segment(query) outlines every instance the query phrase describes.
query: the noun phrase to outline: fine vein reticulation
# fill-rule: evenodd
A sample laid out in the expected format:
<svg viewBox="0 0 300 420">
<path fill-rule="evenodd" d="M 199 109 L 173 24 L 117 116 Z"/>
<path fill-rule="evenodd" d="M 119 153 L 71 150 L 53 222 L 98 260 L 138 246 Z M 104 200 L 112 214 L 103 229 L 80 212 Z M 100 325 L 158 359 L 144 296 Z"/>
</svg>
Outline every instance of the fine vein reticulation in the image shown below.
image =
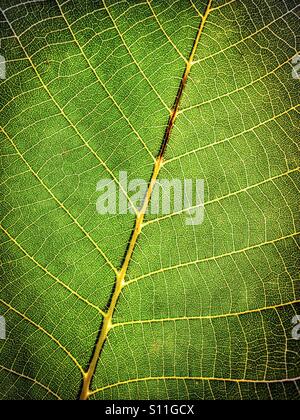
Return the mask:
<svg viewBox="0 0 300 420">
<path fill-rule="evenodd" d="M 294 78 L 299 56 L 299 2 L 270 0 L 177 0 L 166 2 L 153 0 L 103 1 L 57 0 L 2 1 L 0 13 L 1 52 L 6 64 L 6 77 L 0 81 L 1 207 L 0 238 L 0 317 L 5 317 L 7 340 L 0 340 L 0 399 L 66 400 L 171 399 L 300 399 L 298 324 L 294 324 L 299 308 L 299 141 L 299 80 Z M 172 207 L 167 215 L 145 215 L 156 177 L 174 180 L 205 178 L 205 224 L 186 228 L 186 212 L 196 212 L 199 205 L 185 205 L 181 212 Z M 150 181 L 143 208 L 122 217 L 110 214 L 95 217 L 96 183 L 106 177 L 130 200 L 117 175 L 123 169 L 130 179 L 141 178 Z"/>
<path fill-rule="evenodd" d="M 83 376 L 83 383 L 80 396 L 80 400 L 87 400 L 93 393 L 91 390 L 91 383 L 100 357 L 109 333 L 113 326 L 113 316 L 121 293 L 126 283 L 125 279 L 130 262 L 137 242 L 142 230 L 146 212 L 149 205 L 154 187 L 164 162 L 164 156 L 179 112 L 180 104 L 183 94 L 194 60 L 197 49 L 208 17 L 212 7 L 212 0 L 209 0 L 205 10 L 204 14 L 201 18 L 201 22 L 188 60 L 186 66 L 169 119 L 159 153 L 155 162 L 153 172 L 143 204 L 141 209 L 137 215 L 133 232 L 126 252 L 121 270 L 117 273 L 114 291 L 110 302 L 108 311 L 105 313 L 98 340 L 95 347 L 88 370 Z"/>
</svg>

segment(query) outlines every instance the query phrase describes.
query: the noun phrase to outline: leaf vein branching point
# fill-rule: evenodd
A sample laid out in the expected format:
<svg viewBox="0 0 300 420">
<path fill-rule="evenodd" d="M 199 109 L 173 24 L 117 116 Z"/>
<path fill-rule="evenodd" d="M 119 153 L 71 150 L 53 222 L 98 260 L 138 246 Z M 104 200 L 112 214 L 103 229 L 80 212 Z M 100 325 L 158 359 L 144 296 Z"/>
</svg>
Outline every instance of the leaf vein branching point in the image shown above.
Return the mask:
<svg viewBox="0 0 300 420">
<path fill-rule="evenodd" d="M 135 321 L 131 321 L 121 322 L 113 324 L 114 329 L 122 327 L 137 325 L 152 324 L 157 324 L 169 322 L 173 322 L 188 321 L 186 322 L 195 321 L 209 321 L 217 319 L 231 318 L 245 316 L 252 314 L 260 313 L 264 311 L 276 310 L 290 306 L 299 304 L 300 300 L 296 300 L 290 302 L 269 306 L 252 309 L 247 310 L 239 312 L 235 312 L 222 314 L 210 315 L 189 316 L 168 318 L 148 319 Z"/>
<path fill-rule="evenodd" d="M 101 329 L 88 370 L 83 378 L 82 391 L 81 389 L 80 400 L 86 400 L 91 396 L 92 392 L 90 388 L 97 366 L 100 357 L 109 333 L 112 327 L 112 321 L 116 306 L 125 284 L 125 279 L 132 256 L 134 252 L 137 241 L 141 233 L 146 212 L 152 196 L 153 190 L 161 169 L 163 166 L 165 153 L 177 118 L 182 97 L 194 60 L 201 36 L 211 9 L 212 0 L 209 0 L 203 17 L 199 26 L 189 59 L 182 77 L 172 110 L 170 114 L 169 119 L 165 133 L 158 156 L 155 161 L 152 175 L 144 201 L 142 208 L 138 213 L 136 219 L 135 224 L 121 270 L 116 276 L 115 287 L 111 299 L 108 310 L 101 325 Z M 108 8 L 106 9 L 116 27 L 114 22 Z"/>
<path fill-rule="evenodd" d="M 131 284 L 152 276 L 179 269 L 188 267 L 194 265 L 205 263 L 212 261 L 216 261 L 223 258 L 227 257 L 231 257 L 234 255 L 245 253 L 251 250 L 257 249 L 267 245 L 273 245 L 284 240 L 291 239 L 296 238 L 294 237 L 299 237 L 300 233 L 298 231 L 291 234 L 282 237 L 267 241 L 234 251 L 209 257 L 175 265 L 166 267 L 160 269 L 140 276 L 129 280 L 126 282 L 125 286 L 129 286 Z"/>
</svg>

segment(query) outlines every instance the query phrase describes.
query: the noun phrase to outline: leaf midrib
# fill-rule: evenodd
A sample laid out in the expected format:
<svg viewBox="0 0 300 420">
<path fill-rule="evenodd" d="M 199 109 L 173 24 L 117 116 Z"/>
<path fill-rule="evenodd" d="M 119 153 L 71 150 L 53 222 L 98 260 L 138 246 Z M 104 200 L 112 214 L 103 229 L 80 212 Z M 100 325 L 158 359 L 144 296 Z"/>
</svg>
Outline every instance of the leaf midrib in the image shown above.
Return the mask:
<svg viewBox="0 0 300 420">
<path fill-rule="evenodd" d="M 108 310 L 101 325 L 99 336 L 91 360 L 89 367 L 83 378 L 82 391 L 81 389 L 80 400 L 85 400 L 89 399 L 91 392 L 90 387 L 100 358 L 109 333 L 113 327 L 113 316 L 121 293 L 126 284 L 125 279 L 137 242 L 142 231 L 145 215 L 148 208 L 156 181 L 164 164 L 164 157 L 176 121 L 178 116 L 181 101 L 194 60 L 195 56 L 206 22 L 211 10 L 212 0 L 208 0 L 203 17 L 201 19 L 200 23 L 193 45 L 189 58 L 186 63 L 184 74 L 183 74 L 169 119 L 159 153 L 155 161 L 153 171 L 142 207 L 137 215 L 134 228 L 132 234 L 124 259 L 122 267 L 116 277 L 115 287 L 111 299 Z M 108 9 L 107 11 L 112 21 L 114 22 Z M 115 24 L 114 25 L 120 36 L 120 32 Z M 106 8 L 105 0 L 102 1 Z"/>
</svg>

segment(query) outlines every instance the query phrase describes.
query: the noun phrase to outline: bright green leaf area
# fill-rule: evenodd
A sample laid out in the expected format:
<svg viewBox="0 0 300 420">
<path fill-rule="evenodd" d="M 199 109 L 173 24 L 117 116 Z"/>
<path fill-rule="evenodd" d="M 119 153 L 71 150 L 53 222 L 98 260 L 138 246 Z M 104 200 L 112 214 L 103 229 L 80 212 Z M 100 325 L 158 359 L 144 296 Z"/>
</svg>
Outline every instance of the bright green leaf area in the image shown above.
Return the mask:
<svg viewBox="0 0 300 420">
<path fill-rule="evenodd" d="M 300 375 L 299 341 L 292 338 L 292 318 L 299 313 L 299 80 L 292 77 L 292 59 L 299 51 L 299 1 L 292 0 L 213 0 L 196 52 L 159 177 L 163 179 L 205 179 L 205 219 L 202 225 L 186 226 L 186 214 L 147 215 L 131 259 L 113 317 L 113 327 L 108 333 L 91 385 L 91 399 L 299 399 Z M 135 222 L 135 215 L 101 215 L 96 212 L 97 182 L 103 179 L 118 179 L 120 171 L 127 171 L 129 179 L 150 179 L 179 87 L 207 6 L 208 0 L 1 0 L 1 53 L 6 59 L 6 79 L 0 80 L 1 198 L 1 251 L 0 314 L 6 319 L 7 339 L 0 341 L 0 399 L 77 399 L 81 391 L 83 373 L 87 371 L 116 282 L 116 273 L 121 269 Z"/>
</svg>

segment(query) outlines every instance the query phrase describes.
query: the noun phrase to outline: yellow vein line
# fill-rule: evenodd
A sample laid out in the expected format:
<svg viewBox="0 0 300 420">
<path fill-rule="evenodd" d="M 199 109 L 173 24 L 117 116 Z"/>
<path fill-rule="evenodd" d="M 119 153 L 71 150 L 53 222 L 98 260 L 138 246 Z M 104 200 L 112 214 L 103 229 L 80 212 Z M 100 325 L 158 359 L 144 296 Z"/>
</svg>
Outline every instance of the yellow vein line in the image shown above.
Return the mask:
<svg viewBox="0 0 300 420">
<path fill-rule="evenodd" d="M 166 272 L 174 270 L 188 267 L 194 265 L 212 261 L 216 261 L 223 258 L 229 257 L 252 250 L 268 245 L 272 244 L 276 244 L 278 242 L 288 239 L 296 237 L 300 234 L 300 232 L 295 232 L 295 233 L 272 240 L 268 241 L 248 247 L 235 251 L 219 255 L 197 260 L 168 267 L 163 268 L 143 275 L 130 280 L 125 283 L 125 287 L 140 280 L 156 275 Z"/>
<path fill-rule="evenodd" d="M 81 226 L 77 220 L 64 205 L 61 201 L 57 199 L 53 193 L 43 181 L 40 177 L 31 167 L 17 146 L 4 129 L 2 127 L 2 131 L 10 142 L 20 158 L 25 164 L 29 170 L 32 174 L 39 182 L 50 195 L 52 198 L 61 209 L 65 211 L 65 212 L 71 219 L 81 231 L 89 240 L 94 246 L 97 250 L 102 256 L 106 262 L 116 274 L 117 270 L 106 255 L 102 250 L 85 229 Z"/>
<path fill-rule="evenodd" d="M 184 61 L 187 65 L 187 60 L 178 48 L 174 43 L 165 30 L 159 20 L 151 4 L 152 0 L 147 0 L 147 3 L 150 9 L 153 16 L 159 27 L 167 39 L 170 44 L 171 44 L 178 54 Z"/>
<path fill-rule="evenodd" d="M 151 83 L 146 75 L 138 63 L 135 59 L 131 51 L 127 45 L 124 38 L 110 12 L 109 8 L 106 4 L 106 0 L 103 0 L 103 4 L 108 15 L 111 21 L 121 40 L 123 44 L 131 58 L 134 64 L 135 64 L 139 71 L 147 82 L 158 98 L 167 111 L 170 112 L 170 110 L 166 103 L 163 100 L 159 94 Z"/>
<path fill-rule="evenodd" d="M 83 376 L 84 370 L 74 356 L 62 345 L 58 339 L 57 339 L 50 333 L 41 326 L 28 317 L 24 314 L 20 312 L 2 299 L 0 299 L 0 303 L 7 307 L 7 308 L 15 313 L 26 321 L 28 322 L 40 331 L 49 337 L 53 342 L 57 344 L 60 349 L 71 359 L 78 368 Z"/>
<path fill-rule="evenodd" d="M 219 6 L 213 7 L 212 7 L 211 11 L 219 10 L 220 9 L 229 5 L 233 3 L 237 3 L 237 0 L 231 0 L 226 3 Z"/>
<path fill-rule="evenodd" d="M 116 278 L 115 288 L 110 302 L 108 311 L 102 323 L 99 338 L 96 344 L 88 370 L 84 377 L 80 398 L 82 400 L 87 400 L 91 394 L 90 386 L 96 370 L 99 358 L 101 354 L 110 331 L 112 327 L 112 320 L 120 296 L 125 285 L 125 279 L 137 242 L 142 230 L 142 227 L 146 212 L 151 199 L 152 193 L 158 176 L 163 165 L 164 155 L 169 142 L 174 125 L 178 115 L 178 111 L 185 86 L 192 67 L 192 65 L 201 36 L 203 32 L 206 21 L 209 15 L 212 0 L 209 0 L 207 6 L 205 14 L 201 21 L 193 47 L 182 78 L 174 104 L 173 110 L 170 116 L 159 154 L 156 160 L 151 178 L 142 208 L 137 216 L 134 229 L 125 255 L 122 267 Z"/>
<path fill-rule="evenodd" d="M 281 174 L 280 174 L 264 180 L 260 182 L 246 187 L 240 190 L 233 192 L 221 197 L 216 198 L 199 205 L 197 205 L 172 213 L 166 215 L 158 218 L 152 219 L 144 223 L 143 226 L 144 227 L 152 224 L 184 213 L 200 207 L 205 207 L 209 205 L 214 203 L 218 203 L 221 201 L 248 191 L 252 189 L 256 188 L 265 184 L 289 175 L 300 171 L 300 167 L 298 167 Z"/>
<path fill-rule="evenodd" d="M 63 18 L 73 38 L 83 57 L 87 63 L 90 69 L 93 73 L 97 80 L 105 91 L 109 98 L 110 98 L 121 114 L 126 121 L 129 126 L 135 134 L 143 146 L 150 156 L 151 156 L 152 160 L 155 160 L 153 155 L 142 138 L 141 137 L 135 128 L 134 128 L 129 119 L 124 113 L 120 106 L 115 100 L 105 85 L 99 77 L 97 73 L 91 64 L 88 58 L 84 52 L 82 47 L 77 40 L 73 31 L 67 19 L 66 18 L 61 6 L 58 4 L 57 0 L 56 1 L 56 2 L 59 8 L 61 15 Z"/>
<path fill-rule="evenodd" d="M 194 62 L 196 63 L 193 64 L 196 64 L 207 60 L 225 52 L 228 50 L 233 48 L 240 44 L 241 44 L 250 39 L 254 37 L 258 34 L 266 29 L 267 29 L 279 20 L 283 19 L 284 18 L 291 13 L 292 13 L 300 6 L 296 6 L 277 18 L 267 24 L 256 31 L 252 33 L 246 37 L 238 41 L 234 44 L 230 44 L 229 46 L 210 55 L 200 59 Z"/>
<path fill-rule="evenodd" d="M 224 98 L 229 98 L 233 95 L 240 92 L 244 92 L 247 88 L 251 87 L 272 75 L 276 74 L 277 71 L 282 69 L 285 65 L 290 65 L 292 58 L 289 57 L 289 58 L 280 64 L 272 70 L 268 72 L 267 72 L 258 78 L 243 86 L 241 86 L 231 91 L 214 98 L 205 101 L 199 104 L 197 104 L 181 109 L 180 113 L 184 113 L 191 110 L 200 108 L 201 107 L 205 105 L 207 105 Z"/>
<path fill-rule="evenodd" d="M 158 376 L 156 377 L 152 377 L 138 378 L 119 382 L 111 385 L 107 385 L 92 392 L 90 395 L 94 395 L 100 392 L 120 386 L 136 383 L 142 382 L 153 381 L 179 380 L 188 381 L 209 381 L 220 382 L 254 384 L 274 384 L 300 381 L 300 377 L 279 379 L 277 380 L 264 380 L 242 379 L 226 378 L 206 377 L 174 376 Z"/>
<path fill-rule="evenodd" d="M 5 9 L 1 7 L 1 10 L 3 13 L 7 11 L 11 10 L 15 8 L 29 4 L 32 5 L 33 1 L 32 0 L 28 0 L 26 1 L 23 0 L 18 3 L 6 8 Z M 44 2 L 44 0 L 39 1 L 42 2 Z M 34 2 L 37 3 L 37 1 Z"/>
<path fill-rule="evenodd" d="M 28 258 L 37 266 L 43 271 L 50 277 L 67 290 L 74 296 L 84 303 L 90 307 L 94 309 L 103 316 L 105 316 L 105 313 L 99 308 L 84 298 L 71 288 L 63 282 L 46 268 L 37 261 L 34 257 L 30 255 L 6 229 L 1 225 L 0 224 L 0 228 L 5 234 L 26 256 Z"/>
<path fill-rule="evenodd" d="M 169 318 L 154 319 L 146 320 L 130 321 L 115 323 L 113 324 L 113 328 L 117 328 L 126 326 L 148 324 L 169 322 L 201 320 L 209 320 L 234 317 L 239 317 L 245 315 L 271 310 L 275 310 L 281 308 L 282 308 L 300 303 L 300 300 L 293 301 L 276 305 L 268 306 L 261 308 L 254 309 L 233 313 L 229 313 L 216 315 L 198 316 L 188 316 Z"/>
<path fill-rule="evenodd" d="M 0 365 L 0 370 L 3 370 L 19 377 L 30 381 L 39 386 L 55 397 L 59 400 L 62 400 L 62 398 L 54 392 L 51 389 L 44 385 L 40 382 L 28 376 L 5 367 L 5 366 Z"/>
<path fill-rule="evenodd" d="M 202 19 L 203 17 L 203 15 L 196 6 L 193 1 L 194 0 L 189 0 L 192 6 L 197 13 Z M 211 10 L 213 10 L 212 7 Z"/>
<path fill-rule="evenodd" d="M 0 107 L 0 114 L 8 107 L 12 104 L 18 99 L 21 98 L 23 99 L 23 97 L 32 94 L 37 91 L 42 90 L 42 86 L 39 86 L 25 91 L 23 91 L 17 95 L 13 96 L 10 100 L 5 103 L 1 109 Z M 21 72 L 17 73 L 6 79 L 4 80 L 9 81 L 7 80 L 11 81 L 14 77 L 20 77 L 20 76 L 24 71 L 24 73 L 31 67 L 27 67 L 26 69 Z M 45 105 L 48 101 L 48 100 L 41 103 L 41 107 L 45 102 Z M 22 58 L 21 61 L 24 61 L 24 58 Z M 6 62 L 9 63 L 9 61 Z"/>
<path fill-rule="evenodd" d="M 187 152 L 183 154 L 169 159 L 164 162 L 165 165 L 169 164 L 169 163 L 185 157 L 198 152 L 215 146 L 235 139 L 245 134 L 250 133 L 256 130 L 261 127 L 262 127 L 271 122 L 275 121 L 280 118 L 284 116 L 289 114 L 292 111 L 297 111 L 297 110 L 300 106 L 300 105 L 296 105 L 292 107 L 281 113 L 276 115 L 271 118 L 260 123 L 250 128 L 225 139 L 214 142 Z"/>
<path fill-rule="evenodd" d="M 10 22 L 6 16 L 4 12 L 3 13 L 5 18 L 10 28 L 18 42 L 24 53 L 32 68 L 36 74 L 42 86 L 47 93 L 49 97 L 58 109 L 63 117 L 68 123 L 70 127 L 74 130 L 83 143 L 88 149 L 95 158 L 97 159 L 107 172 L 117 184 L 125 195 L 127 198 L 127 195 L 119 181 L 107 165 L 98 155 L 84 138 L 82 134 L 65 113 L 63 109 L 55 99 L 51 92 L 45 84 L 42 78 L 34 64 L 31 58 L 24 47 L 19 37 L 16 33 Z M 135 206 L 133 208 L 136 213 Z"/>
</svg>

